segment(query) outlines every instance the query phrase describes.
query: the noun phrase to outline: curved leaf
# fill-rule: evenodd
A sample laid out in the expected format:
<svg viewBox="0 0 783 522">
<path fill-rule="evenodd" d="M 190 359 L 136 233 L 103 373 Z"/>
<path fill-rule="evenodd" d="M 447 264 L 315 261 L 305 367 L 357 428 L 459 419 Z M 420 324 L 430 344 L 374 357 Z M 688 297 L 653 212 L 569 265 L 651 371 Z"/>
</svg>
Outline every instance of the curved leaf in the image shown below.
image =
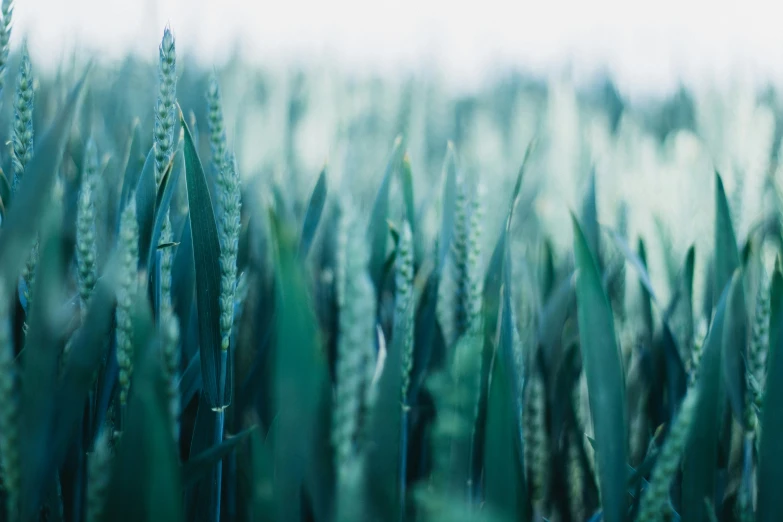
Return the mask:
<svg viewBox="0 0 783 522">
<path fill-rule="evenodd" d="M 603 289 L 597 264 L 586 238 L 576 218 L 572 216 L 573 222 L 575 259 L 578 270 L 576 287 L 579 334 L 597 448 L 596 457 L 605 522 L 623 522 L 626 510 L 627 436 L 625 386 L 621 355 L 616 341 L 612 311 L 609 301 Z"/>
<path fill-rule="evenodd" d="M 185 133 L 184 151 L 188 201 L 195 267 L 196 293 L 198 317 L 199 344 L 203 383 L 203 390 L 211 408 L 220 409 L 230 404 L 233 385 L 233 372 L 229 361 L 228 368 L 221 368 L 220 308 L 219 304 L 221 271 L 219 263 L 220 247 L 214 211 L 204 171 L 189 129 L 180 111 L 180 119 Z M 225 384 L 221 388 L 219 376 L 225 371 Z"/>
</svg>

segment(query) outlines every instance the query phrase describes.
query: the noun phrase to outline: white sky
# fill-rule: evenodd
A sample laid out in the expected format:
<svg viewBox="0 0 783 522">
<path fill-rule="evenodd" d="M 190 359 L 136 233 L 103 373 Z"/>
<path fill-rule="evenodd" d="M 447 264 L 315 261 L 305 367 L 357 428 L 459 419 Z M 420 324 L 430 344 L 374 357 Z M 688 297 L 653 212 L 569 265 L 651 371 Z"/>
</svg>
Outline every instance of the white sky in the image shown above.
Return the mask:
<svg viewBox="0 0 783 522">
<path fill-rule="evenodd" d="M 338 58 L 344 65 L 364 71 L 394 71 L 399 66 L 414 67 L 436 63 L 450 77 L 470 86 L 485 76 L 488 68 L 499 63 L 514 64 L 557 75 L 569 67 L 577 80 L 604 68 L 614 73 L 622 90 L 630 94 L 656 93 L 676 87 L 681 78 L 686 82 L 723 82 L 736 77 L 753 80 L 772 79 L 783 86 L 783 9 L 769 0 L 661 0 L 641 2 L 617 0 L 490 0 L 476 1 L 426 0 L 17 0 L 15 42 L 26 33 L 35 60 L 52 63 L 62 57 L 62 50 L 75 43 L 116 58 L 130 49 L 155 59 L 158 41 L 166 22 L 171 24 L 177 38 L 179 52 L 195 53 L 208 64 L 224 58 L 239 40 L 245 56 L 258 62 L 277 63 L 292 56 L 310 59 Z"/>
</svg>

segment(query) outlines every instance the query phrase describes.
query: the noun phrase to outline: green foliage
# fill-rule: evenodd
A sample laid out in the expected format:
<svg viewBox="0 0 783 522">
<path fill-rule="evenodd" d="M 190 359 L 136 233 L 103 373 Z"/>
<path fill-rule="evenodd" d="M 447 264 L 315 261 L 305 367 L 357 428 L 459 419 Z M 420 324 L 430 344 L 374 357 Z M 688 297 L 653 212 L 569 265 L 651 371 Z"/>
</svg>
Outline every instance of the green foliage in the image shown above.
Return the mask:
<svg viewBox="0 0 783 522">
<path fill-rule="evenodd" d="M 221 281 L 219 256 L 221 251 L 215 215 L 204 172 L 189 129 L 180 113 L 182 125 L 185 129 L 185 169 L 187 178 L 188 204 L 190 211 L 190 225 L 193 242 L 193 254 L 195 261 L 195 279 L 200 282 L 196 286 L 199 341 L 204 389 L 211 408 L 217 409 L 224 408 L 230 404 L 233 374 L 233 369 L 225 367 L 221 361 L 220 292 Z"/>
<path fill-rule="evenodd" d="M 783 274 L 771 259 L 781 255 L 780 204 L 776 184 L 737 179 L 726 164 L 775 166 L 754 152 L 751 160 L 735 149 L 716 159 L 725 177 L 687 165 L 700 197 L 659 207 L 651 193 L 635 200 L 614 169 L 644 158 L 655 179 L 671 170 L 670 143 L 647 143 L 647 119 L 631 107 L 607 135 L 601 115 L 617 110 L 579 95 L 572 100 L 591 128 L 564 129 L 562 93 L 518 80 L 454 98 L 438 86 L 412 80 L 399 101 L 390 83 L 333 77 L 326 91 L 346 89 L 349 104 L 323 110 L 323 84 L 305 70 L 284 82 L 273 71 L 236 62 L 224 70 L 177 59 L 172 30 L 165 28 L 155 65 L 131 60 L 118 69 L 94 65 L 85 105 L 86 71 L 63 64 L 55 77 L 44 70 L 34 79 L 26 49 L 9 56 L 12 3 L 0 5 L 0 90 L 9 65 L 19 69 L 13 106 L 0 113 L 7 149 L 0 153 L 0 466 L 0 520 L 132 521 L 540 521 L 772 521 L 779 516 L 781 337 Z M 577 152 L 567 150 L 559 131 L 577 141 Z M 521 151 L 534 127 L 544 136 Z M 325 166 L 325 150 L 345 151 Z M 699 138 L 710 143 L 710 132 L 694 127 Z M 584 160 L 601 156 L 608 160 L 594 166 Z"/>
<path fill-rule="evenodd" d="M 783 359 L 780 344 L 783 340 L 780 335 L 780 331 L 776 328 L 774 335 L 770 335 L 771 350 L 767 367 L 768 374 L 761 420 L 761 438 L 759 450 L 758 485 L 758 503 L 756 517 L 757 522 L 767 522 L 775 519 L 783 508 L 776 486 L 783 477 L 783 467 L 781 463 L 783 452 L 779 442 L 783 428 L 783 393 L 780 389 L 783 384 Z M 778 295 L 783 285 L 783 274 L 777 266 L 772 277 L 773 295 Z M 770 320 L 779 325 L 783 308 L 774 306 L 775 315 L 770 315 Z"/>
<path fill-rule="evenodd" d="M 592 253 L 588 241 L 575 217 L 574 220 L 574 248 L 578 272 L 576 285 L 580 343 L 590 399 L 590 406 L 595 432 L 598 471 L 604 515 L 607 522 L 624 520 L 626 508 L 625 488 L 627 459 L 627 436 L 625 386 L 621 355 L 616 340 L 611 307 L 602 286 L 596 260 Z"/>
</svg>

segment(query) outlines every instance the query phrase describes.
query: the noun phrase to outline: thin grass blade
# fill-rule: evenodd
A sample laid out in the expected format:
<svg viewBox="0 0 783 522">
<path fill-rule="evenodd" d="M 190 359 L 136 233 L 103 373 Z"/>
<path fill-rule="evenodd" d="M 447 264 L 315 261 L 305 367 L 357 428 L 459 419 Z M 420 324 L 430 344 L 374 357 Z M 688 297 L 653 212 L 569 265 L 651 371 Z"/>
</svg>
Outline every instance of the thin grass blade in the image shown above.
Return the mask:
<svg viewBox="0 0 783 522">
<path fill-rule="evenodd" d="M 306 258 L 316 234 L 318 227 L 326 201 L 327 195 L 327 169 L 325 165 L 319 176 L 318 180 L 310 198 L 303 223 L 299 246 L 299 255 L 302 259 Z"/>
<path fill-rule="evenodd" d="M 764 404 L 761 415 L 761 431 L 762 435 L 759 446 L 757 477 L 758 484 L 756 522 L 770 522 L 777 521 L 783 511 L 783 497 L 778 489 L 783 482 L 783 446 L 780 442 L 783 438 L 783 350 L 781 346 L 783 338 L 779 326 L 770 331 L 770 345 Z M 783 309 L 780 305 L 783 298 L 783 274 L 777 267 L 773 274 L 772 287 L 773 302 L 770 322 L 777 325 L 783 324 Z"/>
<path fill-rule="evenodd" d="M 189 129 L 180 112 L 180 117 L 185 136 L 184 152 L 190 222 L 195 266 L 196 293 L 198 317 L 199 343 L 203 383 L 203 388 L 211 408 L 223 408 L 230 404 L 233 385 L 233 371 L 229 368 L 225 369 L 225 385 L 220 387 L 221 361 L 220 308 L 219 303 L 221 273 L 219 263 L 220 248 L 213 204 L 211 200 L 204 171 Z"/>
<path fill-rule="evenodd" d="M 599 472 L 599 481 L 605 522 L 623 522 L 626 513 L 627 443 L 627 431 L 624 375 L 621 356 L 616 340 L 612 310 L 603 288 L 597 263 L 591 252 L 589 243 L 576 218 L 572 216 L 574 233 L 574 251 L 578 271 L 576 289 L 580 344 L 587 383 L 597 449 L 596 461 Z"/>
</svg>

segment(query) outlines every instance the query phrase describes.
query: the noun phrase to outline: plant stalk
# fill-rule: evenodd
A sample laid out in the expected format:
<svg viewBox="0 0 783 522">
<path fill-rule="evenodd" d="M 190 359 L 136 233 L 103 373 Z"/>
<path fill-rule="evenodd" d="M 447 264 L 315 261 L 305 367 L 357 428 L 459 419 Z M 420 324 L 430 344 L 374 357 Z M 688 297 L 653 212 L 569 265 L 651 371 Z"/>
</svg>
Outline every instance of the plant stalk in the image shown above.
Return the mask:
<svg viewBox="0 0 783 522">
<path fill-rule="evenodd" d="M 219 522 L 221 513 L 221 499 L 222 477 L 222 459 L 216 463 L 215 476 L 216 483 L 215 486 L 215 514 L 214 521 Z M 224 406 L 216 412 L 215 432 L 214 437 L 216 446 L 222 442 L 223 436 L 225 413 L 225 406 Z M 225 392 L 227 358 L 228 350 L 221 350 L 220 367 L 220 371 L 219 380 L 221 393 Z"/>
<path fill-rule="evenodd" d="M 409 418 L 408 413 L 410 408 L 407 403 L 403 403 L 402 410 L 401 427 L 400 434 L 401 438 L 400 445 L 400 474 L 399 478 L 400 510 L 400 522 L 405 521 L 406 501 L 406 486 L 407 464 L 408 427 Z"/>
</svg>

